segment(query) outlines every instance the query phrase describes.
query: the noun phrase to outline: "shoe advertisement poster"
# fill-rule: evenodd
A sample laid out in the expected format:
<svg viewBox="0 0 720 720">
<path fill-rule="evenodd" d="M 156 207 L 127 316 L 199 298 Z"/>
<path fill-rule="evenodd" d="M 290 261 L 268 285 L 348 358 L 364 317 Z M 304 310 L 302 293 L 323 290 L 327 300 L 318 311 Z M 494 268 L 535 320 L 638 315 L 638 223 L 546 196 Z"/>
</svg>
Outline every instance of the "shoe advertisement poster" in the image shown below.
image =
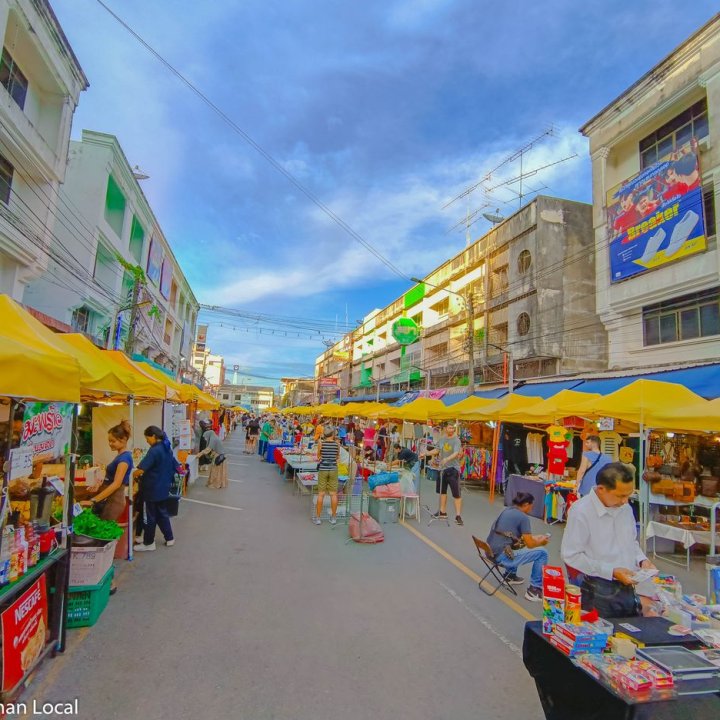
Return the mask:
<svg viewBox="0 0 720 720">
<path fill-rule="evenodd" d="M 6 692 L 16 686 L 31 668 L 44 649 L 48 638 L 48 613 L 46 583 L 46 577 L 43 573 L 34 584 L 0 615 L 2 628 L 2 691 Z"/>
<path fill-rule="evenodd" d="M 694 137 L 690 142 L 675 150 L 663 159 L 608 192 L 607 203 L 611 282 L 617 282 L 706 250 L 705 222 L 697 143 Z"/>
</svg>

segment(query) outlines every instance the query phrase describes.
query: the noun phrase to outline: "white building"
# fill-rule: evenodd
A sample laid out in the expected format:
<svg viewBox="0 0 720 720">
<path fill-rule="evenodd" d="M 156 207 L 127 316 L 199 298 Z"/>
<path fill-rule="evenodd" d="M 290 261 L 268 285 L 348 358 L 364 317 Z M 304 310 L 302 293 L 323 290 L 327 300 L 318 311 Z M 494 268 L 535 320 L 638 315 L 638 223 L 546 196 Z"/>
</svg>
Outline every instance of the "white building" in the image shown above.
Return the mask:
<svg viewBox="0 0 720 720">
<path fill-rule="evenodd" d="M 49 255 L 61 257 L 65 254 L 53 238 L 58 187 L 64 181 L 72 118 L 81 92 L 88 87 L 88 82 L 55 16 L 46 0 L 3 0 L 0 4 L 0 32 L 3 44 L 0 60 L 0 291 L 21 301 L 25 284 L 46 272 Z"/>
<path fill-rule="evenodd" d="M 274 405 L 275 393 L 274 388 L 267 386 L 237 385 L 230 385 L 226 384 L 219 387 L 216 396 L 222 405 L 229 407 L 239 405 L 251 408 L 253 412 L 263 412 Z"/>
<path fill-rule="evenodd" d="M 133 320 L 132 352 L 139 353 L 175 371 L 192 366 L 191 352 L 198 310 L 198 303 L 116 138 L 112 135 L 84 130 L 81 141 L 71 143 L 67 176 L 60 193 L 61 202 L 75 209 L 74 222 L 58 223 L 56 234 L 75 261 L 71 270 L 51 260 L 48 273 L 28 286 L 24 298 L 27 305 L 88 335 L 101 344 L 127 349 L 130 326 Z M 136 285 L 133 267 L 143 271 Z M 91 280 L 78 282 L 86 274 Z"/>
<path fill-rule="evenodd" d="M 717 247 L 716 224 L 717 195 L 720 188 L 720 13 L 583 126 L 580 131 L 589 138 L 593 173 L 593 224 L 595 229 L 597 310 L 609 334 L 609 369 L 717 359 L 720 354 L 720 254 Z M 660 201 L 676 204 L 662 174 L 656 183 L 645 174 L 621 192 L 630 209 L 617 209 L 619 185 L 664 160 L 694 166 L 675 173 L 684 177 L 684 189 L 697 185 L 693 209 L 689 209 L 690 195 L 677 203 L 679 222 L 664 215 L 660 223 L 653 208 Z M 692 231 L 686 241 L 675 229 L 676 224 Z M 704 214 L 705 226 L 694 220 Z"/>
</svg>

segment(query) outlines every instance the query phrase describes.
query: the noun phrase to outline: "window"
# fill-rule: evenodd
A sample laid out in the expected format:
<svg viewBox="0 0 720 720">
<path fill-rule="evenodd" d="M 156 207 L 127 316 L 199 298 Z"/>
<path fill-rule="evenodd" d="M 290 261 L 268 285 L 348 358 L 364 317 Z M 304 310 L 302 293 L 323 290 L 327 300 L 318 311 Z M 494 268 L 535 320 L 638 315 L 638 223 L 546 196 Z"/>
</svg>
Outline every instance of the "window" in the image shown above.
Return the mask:
<svg viewBox="0 0 720 720">
<path fill-rule="evenodd" d="M 509 282 L 508 281 L 508 265 L 504 265 L 493 270 L 492 281 L 492 289 L 491 294 L 494 296 L 508 289 Z"/>
<path fill-rule="evenodd" d="M 491 344 L 503 346 L 507 344 L 508 338 L 508 324 L 505 322 L 494 325 L 491 329 L 489 340 Z"/>
<path fill-rule="evenodd" d="M 720 335 L 720 287 L 710 290 L 685 296 L 646 307 L 643 312 L 644 345 L 648 346 Z"/>
<path fill-rule="evenodd" d="M 411 318 L 420 328 L 422 325 L 422 313 L 419 313 L 415 315 Z"/>
<path fill-rule="evenodd" d="M 532 263 L 532 259 L 531 254 L 529 250 L 525 249 L 519 254 L 517 263 L 518 265 L 518 271 L 520 275 L 524 275 L 528 272 L 530 268 Z"/>
<path fill-rule="evenodd" d="M 703 198 L 705 216 L 706 238 L 716 234 L 716 221 L 714 195 L 714 183 L 709 183 L 704 187 Z"/>
<path fill-rule="evenodd" d="M 441 316 L 446 316 L 449 311 L 449 298 L 446 298 L 432 306 L 431 305 L 431 310 L 432 310 Z"/>
<path fill-rule="evenodd" d="M 9 203 L 14 172 L 14 167 L 0 154 L 0 202 L 7 204 Z"/>
<path fill-rule="evenodd" d="M 708 123 L 707 100 L 703 99 L 692 106 L 640 141 L 639 147 L 641 163 L 641 170 L 662 159 L 674 150 L 685 144 L 693 137 L 702 138 L 707 136 L 709 132 Z"/>
<path fill-rule="evenodd" d="M 85 306 L 81 306 L 73 311 L 71 322 L 72 327 L 77 331 L 88 334 L 89 330 L 91 311 Z"/>
<path fill-rule="evenodd" d="M 27 79 L 17 66 L 14 60 L 6 48 L 3 48 L 0 60 L 0 82 L 5 88 L 19 107 L 23 110 L 27 94 L 28 84 Z"/>
<path fill-rule="evenodd" d="M 102 243 L 98 243 L 94 271 L 94 277 L 98 284 L 109 290 L 114 290 L 116 280 L 118 273 L 116 266 L 116 260 L 112 252 L 108 249 Z"/>
<path fill-rule="evenodd" d="M 144 243 L 145 233 L 140 223 L 135 216 L 133 216 L 129 244 L 129 249 L 131 254 L 137 263 L 141 265 Z"/>
<path fill-rule="evenodd" d="M 527 313 L 523 312 L 518 316 L 517 321 L 517 331 L 520 336 L 524 336 L 529 333 L 531 324 L 530 317 Z"/>
<path fill-rule="evenodd" d="M 224 400 L 228 400 L 230 399 L 230 395 L 227 393 L 223 393 L 222 395 L 222 399 Z"/>
<path fill-rule="evenodd" d="M 122 236 L 126 203 L 125 197 L 112 175 L 108 175 L 108 179 L 106 195 L 105 218 L 109 226 L 114 230 L 118 237 Z"/>
</svg>

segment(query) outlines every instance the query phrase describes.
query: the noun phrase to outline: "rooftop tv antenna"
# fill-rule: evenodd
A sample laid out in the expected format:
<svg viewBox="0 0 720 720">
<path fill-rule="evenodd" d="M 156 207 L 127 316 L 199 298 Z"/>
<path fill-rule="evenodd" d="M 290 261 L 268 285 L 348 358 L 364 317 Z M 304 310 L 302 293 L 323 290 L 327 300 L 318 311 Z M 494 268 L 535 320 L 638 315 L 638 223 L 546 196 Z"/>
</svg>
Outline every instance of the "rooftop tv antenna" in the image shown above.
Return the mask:
<svg viewBox="0 0 720 720">
<path fill-rule="evenodd" d="M 577 157 L 576 153 L 531 169 L 526 168 L 527 154 L 543 142 L 547 137 L 557 137 L 557 129 L 551 124 L 546 130 L 506 157 L 480 180 L 466 189 L 443 206 L 444 210 L 461 198 L 468 197 L 478 189 L 482 189 L 484 203 L 472 212 L 468 211 L 465 218 L 461 219 L 447 231 L 448 233 L 463 225 L 466 229 L 466 234 L 469 234 L 469 227 L 482 217 L 487 218 L 485 213 L 480 212 L 485 208 L 499 201 L 505 203 L 514 202 L 514 198 L 508 201 L 492 196 L 495 191 L 502 188 L 508 190 L 517 196 L 520 209 L 523 204 L 523 199 L 529 195 L 534 194 L 548 186 L 543 184 L 538 188 L 529 187 L 526 182 L 528 178 L 535 176 L 543 170 Z M 519 170 L 517 174 L 509 178 L 496 177 L 501 171 L 514 162 L 519 162 Z M 513 187 L 517 183 L 518 189 Z"/>
</svg>

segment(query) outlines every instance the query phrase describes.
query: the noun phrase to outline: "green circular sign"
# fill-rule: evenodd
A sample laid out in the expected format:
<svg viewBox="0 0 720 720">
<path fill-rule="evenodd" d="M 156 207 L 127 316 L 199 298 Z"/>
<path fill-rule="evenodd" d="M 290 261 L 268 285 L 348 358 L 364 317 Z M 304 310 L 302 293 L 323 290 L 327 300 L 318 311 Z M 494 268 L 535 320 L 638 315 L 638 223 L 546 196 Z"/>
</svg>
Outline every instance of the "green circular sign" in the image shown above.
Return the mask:
<svg viewBox="0 0 720 720">
<path fill-rule="evenodd" d="M 408 345 L 413 343 L 419 339 L 420 333 L 420 329 L 416 322 L 412 319 L 403 317 L 394 322 L 392 326 L 392 336 L 400 345 Z"/>
</svg>

